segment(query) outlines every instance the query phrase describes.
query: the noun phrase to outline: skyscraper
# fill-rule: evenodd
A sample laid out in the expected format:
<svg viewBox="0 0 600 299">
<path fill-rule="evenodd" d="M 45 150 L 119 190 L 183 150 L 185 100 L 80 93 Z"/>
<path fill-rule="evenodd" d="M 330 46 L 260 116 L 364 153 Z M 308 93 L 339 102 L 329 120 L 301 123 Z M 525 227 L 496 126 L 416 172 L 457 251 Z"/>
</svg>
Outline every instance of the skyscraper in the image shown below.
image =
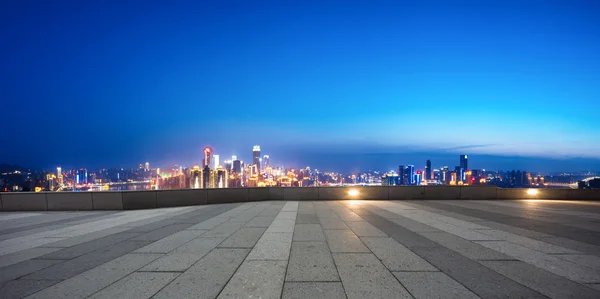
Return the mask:
<svg viewBox="0 0 600 299">
<path fill-rule="evenodd" d="M 260 166 L 260 147 L 259 145 L 255 145 L 253 148 L 253 153 L 252 157 L 253 157 L 252 163 L 255 165 L 257 165 L 257 170 L 259 173 L 261 169 Z"/>
<path fill-rule="evenodd" d="M 407 167 L 407 171 L 406 175 L 407 175 L 409 179 L 410 185 L 412 185 L 416 184 L 415 175 L 415 170 L 414 165 L 408 165 Z"/>
<path fill-rule="evenodd" d="M 229 172 L 231 172 L 232 168 L 232 160 L 225 160 L 224 163 L 224 168 Z"/>
<path fill-rule="evenodd" d="M 150 166 L 149 162 L 146 162 L 145 165 L 145 170 L 146 172 L 150 171 Z"/>
<path fill-rule="evenodd" d="M 468 168 L 468 159 L 467 155 L 460 155 L 460 166 L 465 172 Z"/>
<path fill-rule="evenodd" d="M 219 155 L 215 155 L 217 154 L 213 155 L 211 163 L 211 169 L 217 169 L 219 165 Z"/>
<path fill-rule="evenodd" d="M 210 167 L 212 151 L 213 150 L 209 147 L 205 147 L 203 151 L 204 155 L 203 161 L 202 168 L 207 167 L 207 166 Z"/>
<path fill-rule="evenodd" d="M 431 180 L 432 178 L 432 176 L 431 161 L 429 160 L 426 161 L 425 172 L 425 180 Z"/>
<path fill-rule="evenodd" d="M 63 185 L 63 180 L 62 171 L 61 167 L 57 167 L 57 182 L 59 186 Z"/>
<path fill-rule="evenodd" d="M 242 168 L 241 161 L 236 159 L 234 160 L 233 161 L 233 172 L 234 172 L 239 175 L 240 173 L 241 175 Z"/>
<path fill-rule="evenodd" d="M 265 169 L 270 166 L 269 162 L 270 156 L 268 155 L 264 155 L 263 158 L 263 165 L 264 165 L 263 169 Z"/>
<path fill-rule="evenodd" d="M 212 187 L 210 183 L 211 181 L 211 173 L 210 168 L 207 164 L 202 170 L 202 187 L 200 188 L 210 188 Z"/>
</svg>

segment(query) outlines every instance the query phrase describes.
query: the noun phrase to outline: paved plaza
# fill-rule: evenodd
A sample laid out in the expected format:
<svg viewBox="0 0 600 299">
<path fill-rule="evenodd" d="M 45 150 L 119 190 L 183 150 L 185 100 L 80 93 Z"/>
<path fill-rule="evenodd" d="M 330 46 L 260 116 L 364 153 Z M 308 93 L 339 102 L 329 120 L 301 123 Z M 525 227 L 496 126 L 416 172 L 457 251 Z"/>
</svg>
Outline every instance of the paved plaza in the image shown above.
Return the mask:
<svg viewBox="0 0 600 299">
<path fill-rule="evenodd" d="M 276 201 L 210 205 L 133 211 L 51 212 L 28 212 L 0 213 L 0 298 L 316 298 L 600 298 L 600 203 L 593 202 L 525 200 L 519 201 L 347 201 Z"/>
</svg>

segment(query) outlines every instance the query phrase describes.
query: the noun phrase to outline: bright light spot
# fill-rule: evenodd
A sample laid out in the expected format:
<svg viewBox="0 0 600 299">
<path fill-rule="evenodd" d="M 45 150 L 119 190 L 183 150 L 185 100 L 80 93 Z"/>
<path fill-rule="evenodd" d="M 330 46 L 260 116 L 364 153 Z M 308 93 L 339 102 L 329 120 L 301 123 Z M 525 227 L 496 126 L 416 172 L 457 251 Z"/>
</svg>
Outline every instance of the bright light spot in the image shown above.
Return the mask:
<svg viewBox="0 0 600 299">
<path fill-rule="evenodd" d="M 352 189 L 348 191 L 348 195 L 355 197 L 353 196 L 357 196 L 359 195 L 359 191 L 356 189 Z"/>
<path fill-rule="evenodd" d="M 538 194 L 538 190 L 536 189 L 528 189 L 527 192 L 528 195 L 536 195 Z"/>
</svg>

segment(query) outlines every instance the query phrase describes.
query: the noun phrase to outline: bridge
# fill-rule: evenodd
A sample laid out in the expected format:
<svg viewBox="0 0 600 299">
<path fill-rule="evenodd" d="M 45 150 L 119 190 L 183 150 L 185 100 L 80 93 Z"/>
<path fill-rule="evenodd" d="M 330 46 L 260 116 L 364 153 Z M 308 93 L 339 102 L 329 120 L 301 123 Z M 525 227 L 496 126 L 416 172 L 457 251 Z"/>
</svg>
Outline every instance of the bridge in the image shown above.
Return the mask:
<svg viewBox="0 0 600 299">
<path fill-rule="evenodd" d="M 552 182 L 548 182 L 550 183 L 545 183 L 545 186 L 556 187 L 566 188 L 577 189 L 578 187 L 578 182 L 572 183 L 564 183 Z M 580 181 L 587 182 L 588 182 L 595 179 L 600 179 L 600 177 L 596 176 L 592 177 L 589 177 L 582 180 Z"/>
<path fill-rule="evenodd" d="M 541 189 L 537 194 L 524 189 L 507 190 L 489 187 L 471 189 L 467 187 L 439 188 L 354 187 L 350 188 L 259 188 L 220 190 L 179 190 L 124 192 L 100 192 L 0 194 L 3 210 L 45 207 L 36 211 L 0 212 L 0 297 L 5 298 L 464 298 L 600 298 L 600 211 L 599 192 L 592 190 Z M 88 198 L 81 195 L 86 193 L 96 210 L 63 212 L 57 210 L 75 206 L 86 208 Z M 492 200 L 501 196 L 523 198 L 510 200 Z M 112 209 L 117 202 L 113 198 L 120 198 L 121 209 Z M 170 203 L 180 207 L 159 207 Z M 563 200 L 570 197 L 588 200 Z"/>
</svg>

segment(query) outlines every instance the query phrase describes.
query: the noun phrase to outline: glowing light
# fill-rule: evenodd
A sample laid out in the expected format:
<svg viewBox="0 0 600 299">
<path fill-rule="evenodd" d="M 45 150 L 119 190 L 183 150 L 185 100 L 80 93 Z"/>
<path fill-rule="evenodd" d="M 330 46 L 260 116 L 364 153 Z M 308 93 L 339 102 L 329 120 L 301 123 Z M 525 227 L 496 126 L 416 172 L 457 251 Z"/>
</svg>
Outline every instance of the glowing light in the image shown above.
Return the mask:
<svg viewBox="0 0 600 299">
<path fill-rule="evenodd" d="M 537 189 L 528 189 L 527 192 L 528 195 L 537 195 L 539 193 Z"/>
<path fill-rule="evenodd" d="M 359 191 L 356 189 L 351 189 L 348 191 L 348 195 L 352 196 L 354 197 L 359 195 Z"/>
</svg>

